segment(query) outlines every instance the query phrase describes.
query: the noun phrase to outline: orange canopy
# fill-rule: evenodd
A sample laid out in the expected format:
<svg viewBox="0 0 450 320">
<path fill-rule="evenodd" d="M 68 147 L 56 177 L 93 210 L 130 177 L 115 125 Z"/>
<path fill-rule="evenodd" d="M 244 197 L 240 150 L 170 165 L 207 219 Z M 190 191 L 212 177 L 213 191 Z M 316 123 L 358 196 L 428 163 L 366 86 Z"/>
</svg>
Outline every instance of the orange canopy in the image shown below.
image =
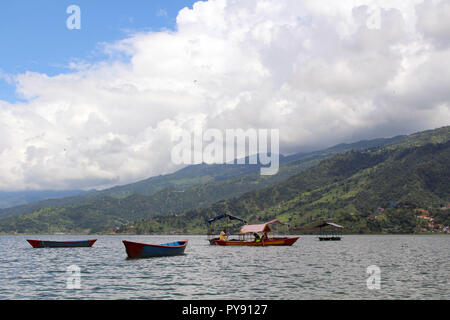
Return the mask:
<svg viewBox="0 0 450 320">
<path fill-rule="evenodd" d="M 282 224 L 286 224 L 281 222 L 280 221 L 275 219 L 276 220 L 272 220 L 263 224 L 249 225 L 245 225 L 241 228 L 240 233 L 240 234 L 255 233 L 270 232 L 271 230 L 269 226 L 269 224 L 277 223 Z"/>
</svg>

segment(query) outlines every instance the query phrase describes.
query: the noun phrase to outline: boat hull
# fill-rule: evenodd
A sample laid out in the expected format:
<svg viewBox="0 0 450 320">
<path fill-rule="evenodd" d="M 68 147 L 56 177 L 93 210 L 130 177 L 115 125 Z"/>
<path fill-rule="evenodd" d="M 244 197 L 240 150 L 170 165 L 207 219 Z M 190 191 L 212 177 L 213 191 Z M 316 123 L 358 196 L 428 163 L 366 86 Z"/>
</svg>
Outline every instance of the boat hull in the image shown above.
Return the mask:
<svg viewBox="0 0 450 320">
<path fill-rule="evenodd" d="M 86 240 L 70 241 L 55 241 L 37 240 L 33 240 L 27 239 L 27 240 L 31 245 L 34 248 L 51 248 L 72 247 L 92 247 L 94 243 L 95 243 L 97 239 Z"/>
<path fill-rule="evenodd" d="M 212 239 L 207 240 L 209 241 L 210 245 L 216 245 L 216 242 L 215 241 L 220 239 L 218 238 L 214 238 Z"/>
<path fill-rule="evenodd" d="M 322 241 L 340 241 L 341 239 L 341 237 L 319 237 L 319 240 Z"/>
<path fill-rule="evenodd" d="M 279 238 L 271 239 L 263 241 L 251 241 L 229 240 L 214 240 L 214 241 L 216 245 L 227 246 L 290 246 L 294 244 L 299 238 L 300 237 L 295 237 L 291 238 Z"/>
<path fill-rule="evenodd" d="M 185 249 L 188 243 L 188 240 L 178 241 L 160 245 L 147 244 L 134 242 L 123 240 L 126 250 L 128 258 L 144 258 L 166 256 L 171 256 L 180 255 L 184 254 Z"/>
</svg>

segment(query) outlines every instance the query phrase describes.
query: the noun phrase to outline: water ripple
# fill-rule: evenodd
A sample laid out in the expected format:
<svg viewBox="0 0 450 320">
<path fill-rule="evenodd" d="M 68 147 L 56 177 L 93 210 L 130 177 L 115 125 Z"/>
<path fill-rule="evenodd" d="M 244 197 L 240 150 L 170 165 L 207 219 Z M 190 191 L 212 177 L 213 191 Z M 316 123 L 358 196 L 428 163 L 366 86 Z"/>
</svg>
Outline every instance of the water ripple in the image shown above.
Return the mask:
<svg viewBox="0 0 450 320">
<path fill-rule="evenodd" d="M 203 236 L 95 236 L 98 240 L 93 248 L 78 248 L 32 249 L 23 236 L 1 236 L 0 247 L 2 254 L 0 262 L 0 299 L 230 299 L 420 299 L 449 299 L 450 257 L 450 236 L 345 236 L 341 242 L 321 242 L 312 236 L 301 237 L 292 247 L 226 247 L 210 246 Z M 191 240 L 184 256 L 150 259 L 127 259 L 122 240 L 127 239 L 151 243 L 160 243 L 187 238 Z M 367 288 L 367 268 L 371 265 L 378 265 L 381 271 L 381 290 L 371 290 Z M 67 268 L 72 264 L 81 268 L 81 289 L 67 289 Z M 65 236 L 48 236 L 47 239 L 69 239 Z M 80 239 L 93 237 L 79 236 L 70 239 Z"/>
</svg>

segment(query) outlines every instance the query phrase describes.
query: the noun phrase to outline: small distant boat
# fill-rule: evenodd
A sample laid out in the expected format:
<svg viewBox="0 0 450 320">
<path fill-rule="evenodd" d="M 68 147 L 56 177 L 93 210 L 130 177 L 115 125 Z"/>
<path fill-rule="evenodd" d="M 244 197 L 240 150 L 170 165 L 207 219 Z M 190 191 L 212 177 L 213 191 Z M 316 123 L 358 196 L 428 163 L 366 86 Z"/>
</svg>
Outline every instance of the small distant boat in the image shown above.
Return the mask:
<svg viewBox="0 0 450 320">
<path fill-rule="evenodd" d="M 188 240 L 178 241 L 157 245 L 151 244 L 140 243 L 123 240 L 126 250 L 127 254 L 129 258 L 142 258 L 164 256 L 171 256 L 184 254 L 185 249 L 188 243 Z"/>
<path fill-rule="evenodd" d="M 300 237 L 269 237 L 268 234 L 272 231 L 269 225 L 276 223 L 287 225 L 275 219 L 263 224 L 251 225 L 245 225 L 241 228 L 240 235 L 240 239 L 232 239 L 228 240 L 214 239 L 215 245 L 226 246 L 290 246 L 294 244 Z M 267 237 L 263 236 L 266 235 Z"/>
<path fill-rule="evenodd" d="M 31 240 L 27 239 L 27 240 L 31 245 L 34 248 L 47 248 L 68 247 L 92 247 L 94 243 L 95 243 L 97 239 L 86 240 L 66 241 L 55 241 L 35 240 Z"/>
<path fill-rule="evenodd" d="M 326 236 L 322 237 L 319 237 L 319 240 L 322 241 L 340 241 L 341 239 L 341 237 L 335 236 Z"/>
<path fill-rule="evenodd" d="M 315 227 L 319 229 L 319 235 L 318 237 L 320 241 L 340 241 L 342 237 L 342 230 L 344 227 L 335 223 L 329 222 L 324 222 Z"/>
</svg>

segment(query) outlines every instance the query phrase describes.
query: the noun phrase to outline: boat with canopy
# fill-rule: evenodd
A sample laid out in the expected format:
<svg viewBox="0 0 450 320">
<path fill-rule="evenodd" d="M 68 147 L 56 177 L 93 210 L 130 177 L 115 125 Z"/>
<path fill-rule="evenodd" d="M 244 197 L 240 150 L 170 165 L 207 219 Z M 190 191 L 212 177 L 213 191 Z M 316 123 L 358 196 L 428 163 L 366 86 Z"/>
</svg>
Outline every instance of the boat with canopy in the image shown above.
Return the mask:
<svg viewBox="0 0 450 320">
<path fill-rule="evenodd" d="M 274 224 L 281 224 L 287 226 L 289 225 L 275 219 L 270 221 L 263 224 L 248 225 L 244 225 L 240 230 L 239 239 L 230 239 L 228 240 L 214 239 L 215 245 L 228 246 L 290 246 L 294 244 L 300 237 L 277 237 L 273 236 L 271 227 L 270 226 Z"/>
<path fill-rule="evenodd" d="M 207 219 L 208 226 L 207 233 L 207 239 L 211 245 L 216 245 L 215 240 L 221 239 L 217 235 L 221 230 L 225 230 L 228 232 L 231 230 L 236 230 L 237 232 L 236 226 L 238 226 L 241 224 L 235 224 L 236 221 L 244 224 L 248 223 L 244 219 L 224 213 L 213 218 Z M 214 222 L 221 221 L 226 223 L 219 224 L 220 230 Z"/>
<path fill-rule="evenodd" d="M 317 228 L 319 229 L 319 233 L 318 237 L 320 241 L 340 241 L 342 237 L 342 230 L 344 227 L 335 223 L 329 222 L 324 222 L 316 226 L 316 230 Z"/>
</svg>

